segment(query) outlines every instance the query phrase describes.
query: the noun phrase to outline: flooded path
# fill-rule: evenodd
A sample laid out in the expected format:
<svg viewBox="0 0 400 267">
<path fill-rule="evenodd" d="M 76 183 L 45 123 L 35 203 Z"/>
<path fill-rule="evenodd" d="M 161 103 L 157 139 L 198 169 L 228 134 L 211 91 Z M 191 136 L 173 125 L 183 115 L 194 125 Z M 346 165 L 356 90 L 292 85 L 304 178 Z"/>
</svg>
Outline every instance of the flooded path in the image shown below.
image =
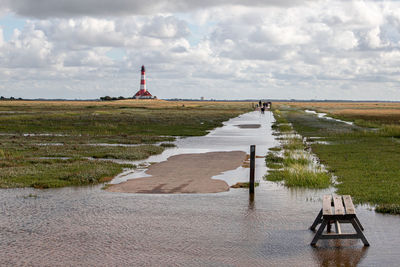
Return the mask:
<svg viewBox="0 0 400 267">
<path fill-rule="evenodd" d="M 359 240 L 320 240 L 316 249 L 309 245 L 314 234 L 308 229 L 320 209 L 323 194 L 332 192 L 331 188 L 327 190 L 288 189 L 278 184 L 261 180 L 266 170 L 263 158 L 258 158 L 256 178 L 262 183 L 256 189 L 255 200 L 250 201 L 247 189 L 237 189 L 215 194 L 138 194 L 112 193 L 101 190 L 101 186 L 55 189 L 48 190 L 20 189 L 0 190 L 0 266 L 88 266 L 161 266 L 334 266 L 339 265 L 350 266 L 358 264 L 362 266 L 398 266 L 400 239 L 399 216 L 377 214 L 366 207 L 357 207 L 358 216 L 365 228 L 365 234 L 372 246 L 365 249 Z M 262 116 L 258 113 L 250 113 L 228 121 L 224 127 L 212 131 L 208 136 L 181 139 L 176 142 L 179 147 L 167 150 L 161 155 L 150 158 L 148 162 L 160 162 L 172 155 L 221 151 L 248 151 L 250 144 L 257 144 L 257 155 L 264 156 L 268 148 L 275 145 L 270 128 L 272 115 L 268 112 Z M 229 184 L 248 180 L 248 169 L 239 168 L 213 178 L 224 179 Z M 136 176 L 136 172 L 119 176 L 114 183 Z M 236 126 L 242 124 L 259 124 L 260 128 Z"/>
</svg>

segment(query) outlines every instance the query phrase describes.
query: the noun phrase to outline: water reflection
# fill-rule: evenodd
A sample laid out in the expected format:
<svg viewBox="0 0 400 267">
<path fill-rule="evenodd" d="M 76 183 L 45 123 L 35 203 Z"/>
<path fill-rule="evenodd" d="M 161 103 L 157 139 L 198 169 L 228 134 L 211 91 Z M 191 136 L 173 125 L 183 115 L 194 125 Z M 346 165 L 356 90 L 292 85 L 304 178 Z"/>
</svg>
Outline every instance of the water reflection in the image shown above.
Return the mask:
<svg viewBox="0 0 400 267">
<path fill-rule="evenodd" d="M 252 210 L 254 210 L 255 206 L 255 195 L 254 193 L 250 193 L 249 196 L 249 208 L 250 212 Z"/>
<path fill-rule="evenodd" d="M 369 248 L 364 246 L 360 247 L 358 243 L 353 241 L 354 245 L 351 247 L 346 247 L 346 241 L 340 240 L 332 240 L 332 242 L 326 242 L 329 247 L 325 247 L 317 248 L 313 249 L 313 256 L 316 260 L 317 264 L 318 262 L 320 266 L 356 266 L 360 264 L 362 260 L 365 256 Z"/>
</svg>

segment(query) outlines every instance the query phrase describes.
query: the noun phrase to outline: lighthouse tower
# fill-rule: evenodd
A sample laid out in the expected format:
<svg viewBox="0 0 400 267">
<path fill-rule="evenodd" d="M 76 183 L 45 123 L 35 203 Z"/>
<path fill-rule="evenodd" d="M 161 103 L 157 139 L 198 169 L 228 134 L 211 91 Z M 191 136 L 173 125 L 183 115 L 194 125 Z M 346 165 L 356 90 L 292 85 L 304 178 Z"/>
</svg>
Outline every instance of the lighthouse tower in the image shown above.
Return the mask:
<svg viewBox="0 0 400 267">
<path fill-rule="evenodd" d="M 146 88 L 145 75 L 145 69 L 144 65 L 142 65 L 141 72 L 141 77 L 140 90 L 144 90 L 142 91 L 146 92 Z"/>
<path fill-rule="evenodd" d="M 134 95 L 134 99 L 151 99 L 152 97 L 151 93 L 146 90 L 145 72 L 145 68 L 144 65 L 142 65 L 141 70 L 141 77 L 140 88 L 138 92 Z"/>
</svg>

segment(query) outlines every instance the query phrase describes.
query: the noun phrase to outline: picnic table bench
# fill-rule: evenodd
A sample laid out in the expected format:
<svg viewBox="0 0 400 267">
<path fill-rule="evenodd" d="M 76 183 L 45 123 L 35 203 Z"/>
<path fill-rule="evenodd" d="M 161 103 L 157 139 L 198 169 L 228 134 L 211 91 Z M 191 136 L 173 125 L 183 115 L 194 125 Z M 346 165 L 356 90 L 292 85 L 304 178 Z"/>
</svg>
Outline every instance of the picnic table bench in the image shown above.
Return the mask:
<svg viewBox="0 0 400 267">
<path fill-rule="evenodd" d="M 364 229 L 356 215 L 354 206 L 350 195 L 342 195 L 344 196 L 336 195 L 335 196 L 329 195 L 324 195 L 322 208 L 313 223 L 310 229 L 314 231 L 318 224 L 321 224 L 316 233 L 311 243 L 314 247 L 319 239 L 361 239 L 365 246 L 370 246 L 366 238 L 363 233 Z M 342 233 L 340 223 L 351 223 L 357 233 Z M 334 224 L 335 226 L 336 233 L 331 233 L 331 224 Z M 325 227 L 327 227 L 327 233 L 323 234 Z"/>
</svg>

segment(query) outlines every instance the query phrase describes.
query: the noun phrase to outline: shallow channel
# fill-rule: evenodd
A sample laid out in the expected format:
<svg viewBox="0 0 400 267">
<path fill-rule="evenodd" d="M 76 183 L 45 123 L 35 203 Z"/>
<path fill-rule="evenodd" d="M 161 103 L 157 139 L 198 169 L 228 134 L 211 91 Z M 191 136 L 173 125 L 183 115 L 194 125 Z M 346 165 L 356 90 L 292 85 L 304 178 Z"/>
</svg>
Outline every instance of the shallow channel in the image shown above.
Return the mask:
<svg viewBox="0 0 400 267">
<path fill-rule="evenodd" d="M 100 186 L 42 190 L 28 189 L 14 189 L 0 190 L 0 266 L 83 266 L 144 266 L 311 266 L 328 265 L 398 266 L 400 239 L 399 216 L 381 215 L 362 206 L 357 207 L 357 212 L 371 246 L 365 249 L 359 240 L 320 240 L 316 249 L 310 246 L 314 233 L 308 230 L 320 208 L 322 194 L 331 193 L 333 189 L 322 190 L 288 189 L 281 185 L 261 180 L 266 171 L 264 158 L 257 160 L 257 178 L 260 182 L 254 200 L 250 199 L 247 189 L 232 189 L 228 192 L 213 194 L 130 194 L 105 192 Z M 226 122 L 224 126 L 214 130 L 204 137 L 183 138 L 177 141 L 177 148 L 168 149 L 161 155 L 150 158 L 145 162 L 158 162 L 177 154 L 240 150 L 248 152 L 250 145 L 255 143 L 257 155 L 264 156 L 268 149 L 276 144 L 271 131 L 272 114 L 252 112 Z M 248 179 L 248 169 L 241 168 L 213 177 L 226 180 L 229 184 Z M 113 181 L 118 182 L 127 178 L 135 178 L 136 173 L 126 173 Z M 259 128 L 237 127 L 242 124 L 260 124 Z"/>
</svg>

